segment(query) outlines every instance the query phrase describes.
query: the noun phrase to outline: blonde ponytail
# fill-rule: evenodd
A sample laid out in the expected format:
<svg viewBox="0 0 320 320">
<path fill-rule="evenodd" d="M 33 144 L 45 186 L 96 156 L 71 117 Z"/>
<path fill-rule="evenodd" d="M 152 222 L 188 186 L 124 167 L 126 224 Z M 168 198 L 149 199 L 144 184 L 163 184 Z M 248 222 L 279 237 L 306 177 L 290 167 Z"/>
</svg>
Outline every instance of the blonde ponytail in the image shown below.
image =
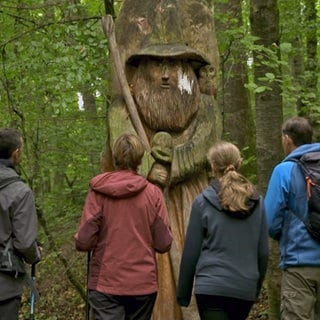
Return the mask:
<svg viewBox="0 0 320 320">
<path fill-rule="evenodd" d="M 253 187 L 251 183 L 242 175 L 235 171 L 230 171 L 223 175 L 220 179 L 221 188 L 218 197 L 219 195 L 220 202 L 223 209 L 231 211 L 247 211 L 248 209 L 247 201 L 249 197 L 253 194 Z"/>
<path fill-rule="evenodd" d="M 208 160 L 212 168 L 214 176 L 219 179 L 221 187 L 219 194 L 218 194 L 222 208 L 229 211 L 248 211 L 247 201 L 252 195 L 254 191 L 253 185 L 244 176 L 237 172 L 241 164 L 242 160 L 239 149 L 234 144 L 224 141 L 220 141 L 213 145 L 208 152 Z"/>
</svg>

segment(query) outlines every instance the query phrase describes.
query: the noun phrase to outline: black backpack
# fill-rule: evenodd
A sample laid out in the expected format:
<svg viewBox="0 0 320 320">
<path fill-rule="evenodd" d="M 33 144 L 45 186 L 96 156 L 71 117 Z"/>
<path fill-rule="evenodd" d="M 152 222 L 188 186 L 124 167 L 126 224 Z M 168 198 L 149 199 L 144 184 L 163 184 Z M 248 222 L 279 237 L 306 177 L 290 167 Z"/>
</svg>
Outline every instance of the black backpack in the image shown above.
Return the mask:
<svg viewBox="0 0 320 320">
<path fill-rule="evenodd" d="M 312 237 L 318 241 L 320 241 L 320 152 L 312 152 L 304 154 L 300 159 L 291 159 L 298 164 L 305 178 L 308 200 L 308 213 L 306 221 L 303 221 Z"/>
</svg>

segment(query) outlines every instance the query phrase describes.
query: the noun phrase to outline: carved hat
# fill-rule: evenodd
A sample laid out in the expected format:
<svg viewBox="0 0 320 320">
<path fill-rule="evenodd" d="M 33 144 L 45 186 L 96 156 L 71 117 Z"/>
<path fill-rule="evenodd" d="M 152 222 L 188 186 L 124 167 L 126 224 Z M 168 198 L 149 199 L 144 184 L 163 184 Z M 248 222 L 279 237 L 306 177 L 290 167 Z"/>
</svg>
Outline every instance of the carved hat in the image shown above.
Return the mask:
<svg viewBox="0 0 320 320">
<path fill-rule="evenodd" d="M 143 48 L 136 53 L 132 55 L 127 59 L 127 63 L 134 66 L 137 66 L 142 58 L 145 57 L 169 58 L 178 59 L 188 60 L 195 71 L 204 66 L 210 64 L 210 63 L 201 53 L 185 44 L 181 43 L 160 43 L 158 44 L 153 44 Z"/>
</svg>

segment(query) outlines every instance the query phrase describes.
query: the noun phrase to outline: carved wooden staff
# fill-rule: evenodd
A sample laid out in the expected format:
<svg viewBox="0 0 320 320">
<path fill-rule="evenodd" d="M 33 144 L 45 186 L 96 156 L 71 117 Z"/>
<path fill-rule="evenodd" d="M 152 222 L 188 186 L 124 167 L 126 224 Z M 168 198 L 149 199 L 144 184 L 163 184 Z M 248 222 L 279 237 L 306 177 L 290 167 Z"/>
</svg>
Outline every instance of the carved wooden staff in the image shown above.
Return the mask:
<svg viewBox="0 0 320 320">
<path fill-rule="evenodd" d="M 108 40 L 109 49 L 113 58 L 113 59 L 122 91 L 126 104 L 129 115 L 134 128 L 141 139 L 147 150 L 150 151 L 150 144 L 138 113 L 135 103 L 131 94 L 127 79 L 125 73 L 124 68 L 121 61 L 120 55 L 115 36 L 115 30 L 114 23 L 113 19 L 111 15 L 107 15 L 102 18 L 102 26 L 105 34 Z"/>
</svg>

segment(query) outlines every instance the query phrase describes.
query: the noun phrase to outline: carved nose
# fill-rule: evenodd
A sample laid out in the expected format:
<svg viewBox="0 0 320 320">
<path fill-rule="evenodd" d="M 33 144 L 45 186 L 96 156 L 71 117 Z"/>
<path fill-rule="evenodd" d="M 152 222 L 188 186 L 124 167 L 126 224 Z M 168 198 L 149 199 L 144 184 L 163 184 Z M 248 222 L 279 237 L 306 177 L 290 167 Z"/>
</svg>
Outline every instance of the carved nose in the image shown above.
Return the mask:
<svg viewBox="0 0 320 320">
<path fill-rule="evenodd" d="M 165 82 L 167 82 L 169 79 L 168 67 L 165 65 L 164 67 L 163 65 L 162 76 L 162 80 Z"/>
<path fill-rule="evenodd" d="M 169 76 L 165 75 L 162 76 L 162 81 L 164 82 L 168 82 L 169 78 Z"/>
</svg>

